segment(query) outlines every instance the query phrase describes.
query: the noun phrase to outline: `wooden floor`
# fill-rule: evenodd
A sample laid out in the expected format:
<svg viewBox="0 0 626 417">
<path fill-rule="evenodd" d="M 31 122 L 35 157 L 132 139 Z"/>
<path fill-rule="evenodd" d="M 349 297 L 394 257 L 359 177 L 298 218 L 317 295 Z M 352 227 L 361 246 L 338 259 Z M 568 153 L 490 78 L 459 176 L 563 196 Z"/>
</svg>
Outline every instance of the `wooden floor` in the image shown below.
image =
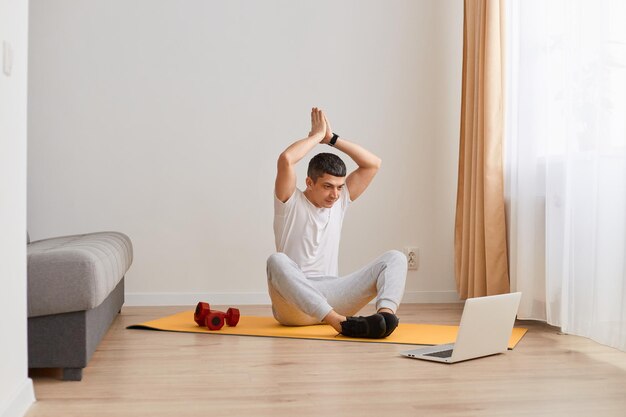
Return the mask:
<svg viewBox="0 0 626 417">
<path fill-rule="evenodd" d="M 88 364 L 81 382 L 64 382 L 57 379 L 58 373 L 47 370 L 32 370 L 37 401 L 27 413 L 28 417 L 59 416 L 256 416 L 439 416 L 626 416 L 626 353 L 596 343 L 584 338 L 561 334 L 554 328 L 537 322 L 518 322 L 517 326 L 530 328 L 516 349 L 505 354 L 449 365 L 407 359 L 397 354 L 407 346 L 401 345 L 178 333 L 124 329 L 129 325 L 194 308 L 181 307 L 125 307 Z M 402 305 L 399 314 L 403 322 L 446 324 L 459 324 L 462 304 Z M 242 306 L 242 315 L 271 315 L 269 306 Z"/>
</svg>

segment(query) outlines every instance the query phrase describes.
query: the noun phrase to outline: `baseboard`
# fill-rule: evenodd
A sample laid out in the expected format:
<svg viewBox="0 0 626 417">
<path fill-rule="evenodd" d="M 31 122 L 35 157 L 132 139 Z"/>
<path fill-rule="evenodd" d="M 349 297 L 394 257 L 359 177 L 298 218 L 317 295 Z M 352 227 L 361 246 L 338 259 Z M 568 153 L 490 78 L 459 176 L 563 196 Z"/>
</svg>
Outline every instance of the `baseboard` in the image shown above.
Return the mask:
<svg viewBox="0 0 626 417">
<path fill-rule="evenodd" d="M 406 303 L 427 304 L 431 303 L 435 304 L 446 303 L 462 303 L 456 290 L 450 290 L 448 291 L 413 291 L 405 292 L 402 302 Z"/>
<path fill-rule="evenodd" d="M 206 301 L 212 304 L 219 305 L 267 305 L 271 304 L 269 296 L 266 292 L 252 293 L 140 293 L 131 293 L 125 294 L 125 306 L 191 306 L 196 304 L 200 301 Z M 461 302 L 456 291 L 410 291 L 405 293 L 402 303 L 452 303 Z"/>
<path fill-rule="evenodd" d="M 32 404 L 36 401 L 34 391 L 33 383 L 30 378 L 26 378 L 19 386 L 12 396 L 8 398 L 8 403 L 3 406 L 0 410 L 0 417 L 7 417 L 24 416 Z"/>
<path fill-rule="evenodd" d="M 267 305 L 271 304 L 269 296 L 266 292 L 260 293 L 225 293 L 218 292 L 214 293 L 126 293 L 124 306 L 188 306 L 197 304 L 200 301 L 205 301 L 217 305 Z"/>
</svg>

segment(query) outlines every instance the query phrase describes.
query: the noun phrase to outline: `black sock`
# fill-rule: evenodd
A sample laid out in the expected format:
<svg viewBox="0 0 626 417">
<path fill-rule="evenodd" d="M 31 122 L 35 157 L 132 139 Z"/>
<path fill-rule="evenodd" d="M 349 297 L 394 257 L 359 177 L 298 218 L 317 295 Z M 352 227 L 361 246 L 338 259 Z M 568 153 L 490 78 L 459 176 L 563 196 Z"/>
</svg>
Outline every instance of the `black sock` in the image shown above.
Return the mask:
<svg viewBox="0 0 626 417">
<path fill-rule="evenodd" d="M 342 332 L 340 333 L 348 337 L 367 338 L 380 338 L 385 337 L 386 330 L 385 318 L 379 313 L 365 317 L 347 317 L 346 321 L 341 322 Z"/>
<path fill-rule="evenodd" d="M 394 314 L 386 312 L 384 312 L 378 313 L 383 316 L 385 321 L 386 327 L 386 331 L 383 337 L 386 337 L 390 335 L 397 327 L 399 323 L 399 321 L 398 317 Z"/>
</svg>

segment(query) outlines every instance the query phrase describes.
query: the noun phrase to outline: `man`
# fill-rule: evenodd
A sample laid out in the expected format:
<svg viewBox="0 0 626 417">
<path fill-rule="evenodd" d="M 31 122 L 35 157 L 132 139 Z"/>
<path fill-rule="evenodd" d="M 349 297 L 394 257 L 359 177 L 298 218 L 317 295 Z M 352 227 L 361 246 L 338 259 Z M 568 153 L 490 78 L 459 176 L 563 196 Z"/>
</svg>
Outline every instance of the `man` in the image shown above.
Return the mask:
<svg viewBox="0 0 626 417">
<path fill-rule="evenodd" d="M 347 207 L 365 191 L 378 171 L 381 163 L 380 158 L 358 145 L 335 135 L 322 109 L 313 108 L 311 112 L 311 130 L 306 138 L 294 142 L 278 157 L 274 204 L 275 209 L 274 228 L 277 253 L 269 257 L 267 264 L 268 286 L 275 318 L 283 325 L 306 325 L 326 323 L 342 334 L 349 337 L 382 338 L 392 333 L 398 325 L 396 312 L 403 295 L 407 268 L 406 257 L 399 251 L 389 251 L 362 269 L 346 276 L 338 277 L 338 254 L 342 222 Z M 329 145 L 348 155 L 359 167 L 346 177 L 346 166 L 338 156 L 330 153 L 321 153 L 312 158 L 309 164 L 304 193 L 296 187 L 295 165 L 319 143 Z M 377 313 L 366 317 L 352 317 L 375 297 Z"/>
</svg>

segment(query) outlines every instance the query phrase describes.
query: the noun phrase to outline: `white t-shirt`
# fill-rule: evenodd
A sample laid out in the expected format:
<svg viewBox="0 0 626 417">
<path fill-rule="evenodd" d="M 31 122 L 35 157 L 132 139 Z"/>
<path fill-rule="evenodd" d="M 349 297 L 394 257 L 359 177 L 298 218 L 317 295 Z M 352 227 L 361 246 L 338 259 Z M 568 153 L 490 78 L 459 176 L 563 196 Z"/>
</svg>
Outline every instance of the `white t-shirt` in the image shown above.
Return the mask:
<svg viewBox="0 0 626 417">
<path fill-rule="evenodd" d="M 344 185 L 339 198 L 331 208 L 318 208 L 309 201 L 301 190 L 296 189 L 292 196 L 284 203 L 274 196 L 274 226 L 275 242 L 277 251 L 284 253 L 299 265 L 305 276 L 338 276 L 338 259 L 341 230 L 344 216 L 350 202 L 348 189 Z"/>
</svg>

